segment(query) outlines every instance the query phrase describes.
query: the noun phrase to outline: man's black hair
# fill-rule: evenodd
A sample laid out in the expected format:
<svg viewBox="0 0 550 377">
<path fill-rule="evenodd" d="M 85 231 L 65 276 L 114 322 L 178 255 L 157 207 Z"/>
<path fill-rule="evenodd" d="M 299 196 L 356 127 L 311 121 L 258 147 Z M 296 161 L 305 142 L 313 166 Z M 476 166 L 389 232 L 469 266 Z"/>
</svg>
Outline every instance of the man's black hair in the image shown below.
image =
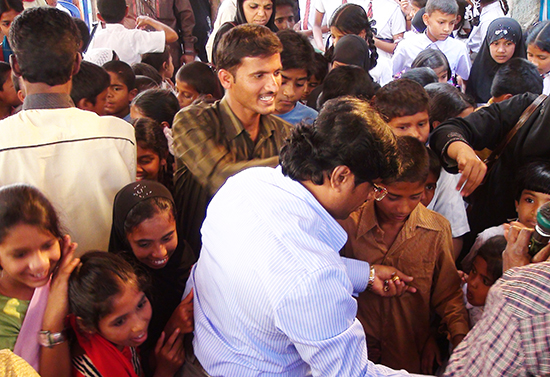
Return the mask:
<svg viewBox="0 0 550 377">
<path fill-rule="evenodd" d="M 142 63 L 134 63 L 131 67 L 135 75 L 141 75 L 146 76 L 150 78 L 156 82 L 159 86 L 161 85 L 163 80 L 161 75 L 160 74 L 154 67 L 149 64 L 141 62 Z"/>
<path fill-rule="evenodd" d="M 388 122 L 395 118 L 414 115 L 420 112 L 428 111 L 429 107 L 429 99 L 428 95 L 422 86 L 418 83 L 409 79 L 399 79 L 390 82 L 377 91 L 375 98 L 373 100 L 373 105 Z"/>
<path fill-rule="evenodd" d="M 307 70 L 309 76 L 309 67 L 311 66 L 313 58 L 314 50 L 311 44 L 307 38 L 301 34 L 293 30 L 288 29 L 277 32 L 277 36 L 280 40 L 283 46 L 283 49 L 281 53 L 281 62 L 284 70 L 295 69 L 303 69 Z"/>
<path fill-rule="evenodd" d="M 321 106 L 328 100 L 342 96 L 351 96 L 359 98 L 363 100 L 370 100 L 375 94 L 376 87 L 369 73 L 359 67 L 353 66 L 340 66 L 330 71 L 323 83 L 323 90 L 319 100 L 319 105 Z"/>
<path fill-rule="evenodd" d="M 499 97 L 506 94 L 516 95 L 528 92 L 536 94 L 541 94 L 543 89 L 543 79 L 538 72 L 537 67 L 526 59 L 517 57 L 511 59 L 500 67 L 494 77 L 491 88 L 491 97 Z"/>
<path fill-rule="evenodd" d="M 329 69 L 329 61 L 322 55 L 324 54 L 314 52 L 313 59 L 311 66 L 309 70 L 310 76 L 314 76 L 314 77 L 321 82 L 323 82 L 328 73 Z"/>
<path fill-rule="evenodd" d="M 99 13 L 103 19 L 107 23 L 119 23 L 123 20 L 126 15 L 126 10 L 127 8 L 125 0 L 97 0 L 97 8 Z"/>
<path fill-rule="evenodd" d="M 71 98 L 76 105 L 81 99 L 85 99 L 89 101 L 95 106 L 97 96 L 107 89 L 110 84 L 110 77 L 104 68 L 90 62 L 83 61 L 79 71 L 73 78 L 73 83 L 71 91 Z"/>
<path fill-rule="evenodd" d="M 107 72 L 111 72 L 116 74 L 120 79 L 127 87 L 128 91 L 135 89 L 135 76 L 134 72 L 130 66 L 126 63 L 122 61 L 109 61 L 102 66 Z"/>
<path fill-rule="evenodd" d="M 0 0 L 0 15 L 6 12 L 13 10 L 18 13 L 23 12 L 24 8 L 22 0 Z"/>
<path fill-rule="evenodd" d="M 179 81 L 184 82 L 192 87 L 200 94 L 208 95 L 209 93 L 215 99 L 221 99 L 223 92 L 217 76 L 208 64 L 196 61 L 181 67 L 176 74 L 176 80 Z"/>
</svg>

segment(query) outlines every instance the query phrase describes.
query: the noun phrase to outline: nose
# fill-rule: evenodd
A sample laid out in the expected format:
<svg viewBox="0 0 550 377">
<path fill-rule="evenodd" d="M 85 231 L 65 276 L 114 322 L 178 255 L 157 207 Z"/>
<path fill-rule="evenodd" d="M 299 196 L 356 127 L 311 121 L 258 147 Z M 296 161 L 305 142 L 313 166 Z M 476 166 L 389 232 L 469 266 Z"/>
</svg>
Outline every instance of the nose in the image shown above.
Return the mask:
<svg viewBox="0 0 550 377">
<path fill-rule="evenodd" d="M 283 89 L 283 95 L 290 99 L 291 98 L 293 98 L 295 93 L 294 88 L 292 84 L 287 84 L 289 85 L 285 85 L 282 89 Z"/>
<path fill-rule="evenodd" d="M 153 257 L 158 258 L 164 258 L 168 253 L 165 245 L 163 244 L 159 244 L 155 249 L 153 253 Z"/>
<path fill-rule="evenodd" d="M 497 51 L 502 52 L 506 51 L 505 50 L 505 48 L 504 44 L 499 44 L 497 47 Z"/>
<path fill-rule="evenodd" d="M 280 85 L 280 79 L 281 81 L 280 75 L 271 74 L 269 79 L 265 86 L 265 90 L 269 92 L 277 93 L 279 89 Z"/>
<path fill-rule="evenodd" d="M 49 259 L 48 254 L 40 251 L 37 251 L 30 262 L 29 267 L 32 273 L 41 273 L 45 271 L 49 270 L 50 265 L 49 267 L 50 262 Z"/>
<path fill-rule="evenodd" d="M 141 313 L 137 313 L 132 330 L 135 333 L 140 333 L 147 329 L 149 322 L 149 317 L 148 317 L 140 312 Z"/>
<path fill-rule="evenodd" d="M 256 13 L 260 16 L 265 16 L 266 14 L 266 10 L 262 7 L 260 6 L 258 9 L 258 13 Z"/>
</svg>

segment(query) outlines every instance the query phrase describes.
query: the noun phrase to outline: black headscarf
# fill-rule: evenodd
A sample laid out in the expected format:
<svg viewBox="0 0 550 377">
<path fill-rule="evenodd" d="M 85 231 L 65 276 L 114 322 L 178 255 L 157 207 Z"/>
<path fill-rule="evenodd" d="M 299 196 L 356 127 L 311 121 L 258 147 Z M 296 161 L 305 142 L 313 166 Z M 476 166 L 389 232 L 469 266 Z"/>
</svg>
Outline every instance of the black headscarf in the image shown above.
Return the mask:
<svg viewBox="0 0 550 377">
<path fill-rule="evenodd" d="M 342 37 L 335 46 L 332 61 L 357 66 L 368 72 L 371 68 L 369 56 L 371 52 L 367 43 L 364 39 L 357 35 L 351 34 L 347 34 Z"/>
<path fill-rule="evenodd" d="M 512 58 L 517 57 L 526 58 L 526 50 L 521 27 L 517 21 L 512 18 L 506 17 L 496 19 L 490 23 L 484 40 L 479 52 L 474 61 L 468 81 L 466 89 L 466 93 L 474 97 L 476 103 L 486 103 L 491 97 L 491 87 L 494 76 L 502 64 L 497 63 L 492 57 L 490 53 L 490 44 L 501 39 L 505 39 L 515 43 L 515 50 Z"/>
</svg>

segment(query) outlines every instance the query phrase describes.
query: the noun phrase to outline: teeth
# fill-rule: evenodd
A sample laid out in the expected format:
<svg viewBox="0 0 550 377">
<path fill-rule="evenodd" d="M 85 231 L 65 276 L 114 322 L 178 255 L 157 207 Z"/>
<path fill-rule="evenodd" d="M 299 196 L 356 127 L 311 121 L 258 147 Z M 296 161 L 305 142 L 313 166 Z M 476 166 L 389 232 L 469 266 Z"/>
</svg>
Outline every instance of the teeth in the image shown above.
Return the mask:
<svg viewBox="0 0 550 377">
<path fill-rule="evenodd" d="M 161 260 L 153 260 L 152 263 L 156 265 L 161 265 L 165 263 L 168 259 L 168 257 L 165 258 Z"/>
<path fill-rule="evenodd" d="M 31 275 L 34 277 L 40 279 L 44 278 L 46 276 L 46 272 L 41 272 L 43 273 Z"/>
<path fill-rule="evenodd" d="M 260 96 L 260 100 L 265 101 L 272 100 L 273 98 L 272 94 L 271 96 Z"/>
</svg>

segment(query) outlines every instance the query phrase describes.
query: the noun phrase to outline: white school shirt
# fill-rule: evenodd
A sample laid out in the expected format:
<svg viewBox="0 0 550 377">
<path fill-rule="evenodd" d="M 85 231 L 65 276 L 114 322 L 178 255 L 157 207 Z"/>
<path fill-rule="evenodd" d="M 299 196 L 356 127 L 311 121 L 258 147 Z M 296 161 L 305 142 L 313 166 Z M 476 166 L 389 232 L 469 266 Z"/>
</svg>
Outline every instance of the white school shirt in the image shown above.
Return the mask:
<svg viewBox="0 0 550 377">
<path fill-rule="evenodd" d="M 209 36 L 208 40 L 205 47 L 207 54 L 208 61 L 212 63 L 212 57 L 214 40 L 217 33 L 220 27 L 225 23 L 234 21 L 236 16 L 237 10 L 237 4 L 236 0 L 223 0 L 219 7 L 216 19 L 214 22 L 213 29 Z"/>
<path fill-rule="evenodd" d="M 376 22 L 373 28 L 376 29 L 376 36 L 385 39 L 393 39 L 394 35 L 406 32 L 406 21 L 401 10 L 399 5 L 393 0 L 373 0 L 372 4 L 373 14 L 373 18 Z M 379 49 L 377 49 L 378 55 L 391 59 L 393 55 Z M 366 12 L 368 9 L 368 2 L 364 5 Z"/>
<path fill-rule="evenodd" d="M 504 13 L 500 5 L 499 0 L 482 8 L 480 15 L 479 21 L 479 25 L 473 27 L 468 39 L 466 43 L 469 51 L 473 53 L 478 53 L 485 37 L 487 32 L 488 27 L 491 22 L 497 18 L 501 17 L 505 17 Z"/>
<path fill-rule="evenodd" d="M 430 40 L 425 32 L 420 34 L 412 35 L 401 41 L 397 46 L 392 59 L 393 73 L 394 76 L 410 68 L 413 61 L 421 51 L 427 48 L 431 48 L 438 49 L 445 54 L 449 62 L 452 74 L 459 74 L 465 81 L 469 78 L 471 63 L 467 49 L 465 44 L 453 38 L 449 37 L 443 41 L 438 41 L 434 42 Z"/>
<path fill-rule="evenodd" d="M 550 93 L 550 72 L 544 75 L 543 76 L 543 93 L 541 94 L 549 95 Z"/>
</svg>

